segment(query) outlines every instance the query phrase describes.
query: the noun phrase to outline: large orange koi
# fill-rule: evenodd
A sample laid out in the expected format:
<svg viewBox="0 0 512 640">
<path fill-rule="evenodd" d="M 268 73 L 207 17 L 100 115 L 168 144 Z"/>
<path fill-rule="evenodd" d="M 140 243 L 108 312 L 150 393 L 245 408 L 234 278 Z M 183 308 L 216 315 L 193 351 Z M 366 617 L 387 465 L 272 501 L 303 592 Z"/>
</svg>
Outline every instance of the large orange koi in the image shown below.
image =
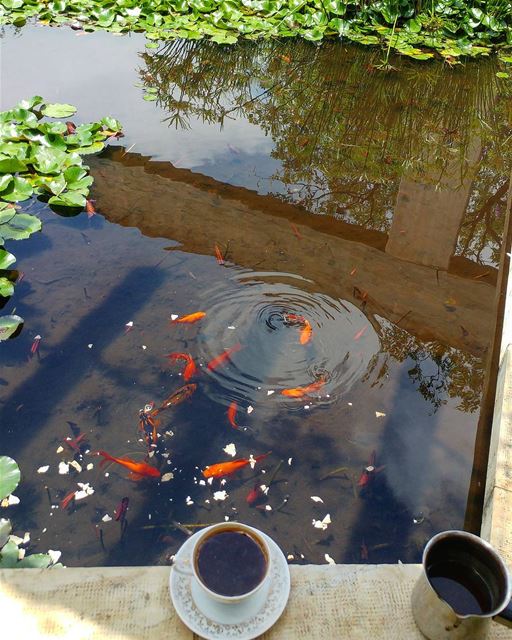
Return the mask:
<svg viewBox="0 0 512 640">
<path fill-rule="evenodd" d="M 200 311 L 175 319 L 170 322 L 175 323 L 186 323 L 191 324 L 196 322 L 206 316 L 206 312 Z"/>
<path fill-rule="evenodd" d="M 299 398 L 306 396 L 319 390 L 325 385 L 326 381 L 325 377 L 321 377 L 315 382 L 303 387 L 299 387 L 295 388 L 285 389 L 280 392 L 282 396 L 283 395 L 288 397 Z"/>
<path fill-rule="evenodd" d="M 300 344 L 305 345 L 311 340 L 313 331 L 311 324 L 306 319 L 300 331 L 299 340 Z"/>
<path fill-rule="evenodd" d="M 161 406 L 153 410 L 151 415 L 155 416 L 162 411 L 168 408 L 179 404 L 190 397 L 194 393 L 197 388 L 197 384 L 193 383 L 182 386 L 173 393 L 163 402 Z"/>
<path fill-rule="evenodd" d="M 218 356 L 210 361 L 207 366 L 208 370 L 213 370 L 219 366 L 224 364 L 230 359 L 230 355 L 240 350 L 242 347 L 239 342 L 232 347 L 226 350 Z"/>
<path fill-rule="evenodd" d="M 236 460 L 228 461 L 207 466 L 202 472 L 203 476 L 206 478 L 218 478 L 232 474 L 254 461 L 256 463 L 268 456 L 271 452 L 260 455 L 251 460 L 251 458 L 244 458 Z"/>
<path fill-rule="evenodd" d="M 126 457 L 122 457 L 120 458 L 112 456 L 105 451 L 99 450 L 96 455 L 102 455 L 104 459 L 100 464 L 101 467 L 108 461 L 114 462 L 126 468 L 136 476 L 143 477 L 154 477 L 159 478 L 161 475 L 160 471 L 154 467 L 144 462 L 137 462 Z"/>
</svg>

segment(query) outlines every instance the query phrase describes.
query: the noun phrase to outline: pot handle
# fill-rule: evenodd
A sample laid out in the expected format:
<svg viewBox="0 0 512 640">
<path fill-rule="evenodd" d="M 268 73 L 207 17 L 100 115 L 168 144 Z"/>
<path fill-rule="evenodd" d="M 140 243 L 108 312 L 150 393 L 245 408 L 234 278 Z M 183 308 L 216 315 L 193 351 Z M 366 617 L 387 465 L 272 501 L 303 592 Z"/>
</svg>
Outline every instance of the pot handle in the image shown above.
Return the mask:
<svg viewBox="0 0 512 640">
<path fill-rule="evenodd" d="M 493 620 L 507 627 L 512 628 L 512 599 L 503 610 L 495 616 L 494 616 Z"/>
</svg>

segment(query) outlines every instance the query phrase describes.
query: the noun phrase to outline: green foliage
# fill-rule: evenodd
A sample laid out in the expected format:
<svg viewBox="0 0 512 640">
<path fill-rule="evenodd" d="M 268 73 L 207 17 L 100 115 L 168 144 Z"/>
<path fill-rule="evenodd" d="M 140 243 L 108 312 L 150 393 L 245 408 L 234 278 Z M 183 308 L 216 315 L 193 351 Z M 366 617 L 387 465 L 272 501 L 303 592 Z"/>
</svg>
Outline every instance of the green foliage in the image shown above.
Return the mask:
<svg viewBox="0 0 512 640">
<path fill-rule="evenodd" d="M 13 492 L 19 484 L 20 478 L 20 470 L 16 462 L 11 458 L 7 456 L 0 456 L 0 500 L 2 500 Z"/>
<path fill-rule="evenodd" d="M 453 64 L 461 56 L 486 55 L 494 46 L 512 44 L 512 5 L 510 0 L 474 0 L 470 3 L 453 0 L 439 2 L 416 0 L 384 0 L 362 3 L 358 0 L 122 0 L 110 3 L 96 0 L 0 0 L 0 24 L 23 25 L 28 18 L 37 17 L 44 25 L 71 23 L 73 27 L 88 30 L 102 29 L 118 33 L 134 31 L 145 32 L 149 40 L 196 39 L 206 37 L 219 44 L 234 44 L 239 37 L 260 38 L 299 36 L 311 41 L 319 41 L 326 37 L 343 37 L 361 44 L 382 44 L 417 60 L 429 59 L 434 49 Z M 47 105 L 48 115 L 64 115 L 62 109 L 54 111 L 54 105 Z M 396 33 L 391 29 L 395 23 Z"/>
<path fill-rule="evenodd" d="M 67 118 L 76 113 L 76 108 L 70 104 L 46 103 L 40 95 L 19 102 L 13 109 L 0 112 L 0 247 L 8 240 L 22 240 L 41 230 L 41 221 L 34 216 L 23 212 L 14 203 L 23 202 L 34 196 L 45 198 L 50 205 L 83 210 L 93 179 L 88 173 L 88 167 L 83 163 L 82 156 L 102 151 L 107 138 L 122 135 L 120 123 L 113 117 L 105 117 L 101 121 L 77 126 L 70 122 L 50 121 L 43 118 Z M 0 317 L 0 341 L 9 338 L 24 321 L 17 316 Z M 5 22 L 7 10 L 15 11 L 18 19 L 21 10 L 26 7 L 21 0 L 9 0 L 0 4 L 0 23 Z M 14 279 L 10 273 L 0 274 L 0 297 L 12 296 L 14 289 Z M 14 256 L 0 248 L 0 270 L 6 270 L 15 260 Z"/>
</svg>

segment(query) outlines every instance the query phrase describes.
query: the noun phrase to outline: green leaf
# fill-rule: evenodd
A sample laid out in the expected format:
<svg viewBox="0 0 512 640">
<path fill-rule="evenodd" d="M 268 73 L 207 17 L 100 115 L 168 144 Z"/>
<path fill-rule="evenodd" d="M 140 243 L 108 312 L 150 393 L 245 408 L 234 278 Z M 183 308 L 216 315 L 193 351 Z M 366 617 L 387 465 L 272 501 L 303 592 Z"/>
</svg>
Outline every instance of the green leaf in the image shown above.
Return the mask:
<svg viewBox="0 0 512 640">
<path fill-rule="evenodd" d="M 12 526 L 10 520 L 4 518 L 0 518 L 0 550 L 4 546 L 7 541 L 12 530 Z"/>
<path fill-rule="evenodd" d="M 77 110 L 74 106 L 67 104 L 54 103 L 50 103 L 45 105 L 42 110 L 43 115 L 50 117 L 58 118 L 62 118 L 71 116 L 75 114 Z"/>
<path fill-rule="evenodd" d="M 27 166 L 24 162 L 17 158 L 13 157 L 7 157 L 3 156 L 5 157 L 0 157 L 0 173 L 11 173 L 22 172 L 27 170 Z"/>
<path fill-rule="evenodd" d="M 49 204 L 60 206 L 69 207 L 78 207 L 83 208 L 86 204 L 86 199 L 84 195 L 79 192 L 75 191 L 65 192 L 57 196 L 52 196 L 49 200 Z M 1 228 L 0 231 L 1 234 Z"/>
<path fill-rule="evenodd" d="M 499 56 L 499 60 L 506 63 L 512 63 L 512 56 Z"/>
<path fill-rule="evenodd" d="M 407 21 L 406 26 L 411 33 L 418 33 L 421 31 L 422 25 L 420 21 L 416 18 L 411 18 L 411 19 Z"/>
<path fill-rule="evenodd" d="M 51 563 L 51 558 L 48 554 L 41 553 L 37 554 L 31 554 L 25 557 L 21 560 L 16 563 L 16 568 L 47 568 Z"/>
<path fill-rule="evenodd" d="M 27 238 L 34 233 L 41 230 L 41 221 L 36 217 L 32 215 L 23 213 L 18 213 L 6 223 L 0 226 L 0 236 L 4 241 L 9 239 L 18 240 Z"/>
<path fill-rule="evenodd" d="M 0 177 L 0 193 L 9 186 L 13 179 L 13 177 L 11 174 L 7 173 L 8 174 L 2 175 Z"/>
<path fill-rule="evenodd" d="M 26 200 L 32 195 L 33 189 L 30 183 L 27 179 L 20 177 L 15 177 L 4 192 L 1 194 L 1 198 L 9 202 L 16 202 Z M 0 233 L 2 233 L 1 229 Z"/>
<path fill-rule="evenodd" d="M 109 130 L 115 132 L 119 132 L 122 130 L 122 126 L 120 122 L 116 119 L 112 117 L 107 116 L 107 117 L 102 118 L 101 123 L 102 124 Z"/>
<path fill-rule="evenodd" d="M 3 276 L 0 276 L 0 296 L 5 297 L 9 297 L 13 295 L 14 291 L 14 286 L 12 282 L 7 278 Z"/>
<path fill-rule="evenodd" d="M 50 147 L 40 147 L 31 159 L 31 161 L 35 169 L 40 173 L 46 174 L 53 173 L 57 173 L 62 170 L 64 164 L 66 159 L 66 152 Z"/>
<path fill-rule="evenodd" d="M 34 107 L 43 102 L 43 98 L 40 96 L 34 96 L 30 98 L 22 100 L 17 104 L 21 108 L 28 109 L 32 110 Z"/>
<path fill-rule="evenodd" d="M 21 475 L 20 470 L 15 460 L 7 456 L 0 456 L 0 500 L 1 500 L 13 493 L 19 483 Z M 17 316 L 5 316 L 0 318 L 0 339 L 6 339 L 2 335 L 2 329 L 9 329 L 6 323 L 1 321 L 7 318 L 17 318 Z M 19 325 L 18 321 L 15 328 Z M 21 317 L 17 319 L 21 321 Z"/>
<path fill-rule="evenodd" d="M 47 186 L 53 194 L 57 196 L 62 193 L 67 186 L 67 184 L 63 174 L 60 174 L 54 178 L 49 182 L 48 182 Z"/>
<path fill-rule="evenodd" d="M 16 260 L 15 256 L 4 249 L 0 249 L 0 269 L 4 270 L 9 268 Z"/>
<path fill-rule="evenodd" d="M 510 74 L 505 72 L 496 72 L 496 77 L 505 79 L 510 77 Z"/>
<path fill-rule="evenodd" d="M 15 567 L 18 561 L 18 547 L 13 541 L 8 541 L 2 548 L 0 551 L 0 569 L 4 569 L 11 568 Z"/>
</svg>

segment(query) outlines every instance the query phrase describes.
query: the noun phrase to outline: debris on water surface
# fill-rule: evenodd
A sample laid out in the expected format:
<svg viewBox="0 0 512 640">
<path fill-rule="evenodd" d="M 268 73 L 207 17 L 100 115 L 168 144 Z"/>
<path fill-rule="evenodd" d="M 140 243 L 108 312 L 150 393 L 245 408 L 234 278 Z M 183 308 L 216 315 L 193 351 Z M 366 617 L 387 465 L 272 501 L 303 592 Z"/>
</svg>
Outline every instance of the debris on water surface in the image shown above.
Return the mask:
<svg viewBox="0 0 512 640">
<path fill-rule="evenodd" d="M 65 462 L 61 461 L 59 464 L 58 468 L 58 472 L 60 475 L 64 475 L 69 473 L 69 464 Z"/>
<path fill-rule="evenodd" d="M 309 498 L 315 502 L 323 503 L 324 502 L 320 497 L 316 496 L 312 496 Z"/>
<path fill-rule="evenodd" d="M 179 316 L 176 314 L 171 314 L 171 316 L 170 316 L 172 321 L 176 320 Z"/>
<path fill-rule="evenodd" d="M 291 466 L 293 458 L 291 456 L 288 460 L 288 465 Z"/>
<path fill-rule="evenodd" d="M 331 565 L 335 565 L 336 563 L 333 558 L 329 556 L 330 555 L 326 553 L 324 556 L 325 559 L 327 563 Z"/>
<path fill-rule="evenodd" d="M 77 461 L 73 460 L 68 464 L 72 467 L 79 473 L 82 471 L 82 467 Z"/>
<path fill-rule="evenodd" d="M 386 413 L 377 411 L 375 411 L 375 415 L 377 418 L 381 417 L 385 417 L 386 415 Z"/>
<path fill-rule="evenodd" d="M 214 492 L 213 497 L 214 500 L 219 501 L 224 501 L 228 496 L 228 495 L 227 491 L 223 490 L 219 491 Z"/>
<path fill-rule="evenodd" d="M 326 530 L 329 524 L 331 524 L 331 519 L 330 514 L 328 514 L 322 519 L 324 520 L 318 520 L 312 519 L 312 523 L 314 527 L 319 529 Z"/>
<path fill-rule="evenodd" d="M 46 473 L 48 471 L 49 467 L 49 465 L 44 465 L 46 466 L 42 466 L 37 469 L 37 473 L 42 474 Z"/>
<path fill-rule="evenodd" d="M 86 467 L 87 470 L 89 471 L 93 469 L 94 468 L 94 464 L 92 463 L 88 463 Z"/>
<path fill-rule="evenodd" d="M 64 449 L 61 445 L 57 448 L 56 453 L 58 454 L 62 453 L 64 450 Z"/>
<path fill-rule="evenodd" d="M 167 482 L 174 478 L 174 474 L 171 472 L 170 472 L 162 475 L 161 480 L 161 482 Z"/>
<path fill-rule="evenodd" d="M 112 517 L 107 514 L 106 514 L 102 517 L 102 521 L 104 522 L 108 522 L 112 520 Z"/>
<path fill-rule="evenodd" d="M 51 559 L 53 564 L 57 563 L 61 556 L 61 551 L 49 549 L 48 552 L 47 552 Z"/>
<path fill-rule="evenodd" d="M 234 443 L 231 443 L 227 445 L 226 446 L 223 450 L 225 453 L 233 457 L 236 455 L 236 447 Z"/>
<path fill-rule="evenodd" d="M 75 500 L 78 500 L 83 499 L 90 495 L 94 494 L 94 488 L 88 483 L 77 483 L 77 486 L 81 489 L 75 493 Z"/>
<path fill-rule="evenodd" d="M 90 349 L 94 348 L 93 347 L 93 343 L 90 343 L 86 346 Z"/>
<path fill-rule="evenodd" d="M 194 504 L 194 502 L 189 495 L 188 497 L 187 495 L 185 502 L 186 500 L 186 504 L 189 506 L 193 504 Z"/>
<path fill-rule="evenodd" d="M 287 560 L 294 560 L 295 556 L 292 554 L 288 554 L 287 556 Z"/>
<path fill-rule="evenodd" d="M 269 396 L 275 393 L 275 391 L 273 390 L 268 390 L 267 392 L 267 396 Z"/>
<path fill-rule="evenodd" d="M 251 414 L 252 413 L 254 409 L 253 406 L 249 405 L 247 408 L 247 414 Z"/>
</svg>

